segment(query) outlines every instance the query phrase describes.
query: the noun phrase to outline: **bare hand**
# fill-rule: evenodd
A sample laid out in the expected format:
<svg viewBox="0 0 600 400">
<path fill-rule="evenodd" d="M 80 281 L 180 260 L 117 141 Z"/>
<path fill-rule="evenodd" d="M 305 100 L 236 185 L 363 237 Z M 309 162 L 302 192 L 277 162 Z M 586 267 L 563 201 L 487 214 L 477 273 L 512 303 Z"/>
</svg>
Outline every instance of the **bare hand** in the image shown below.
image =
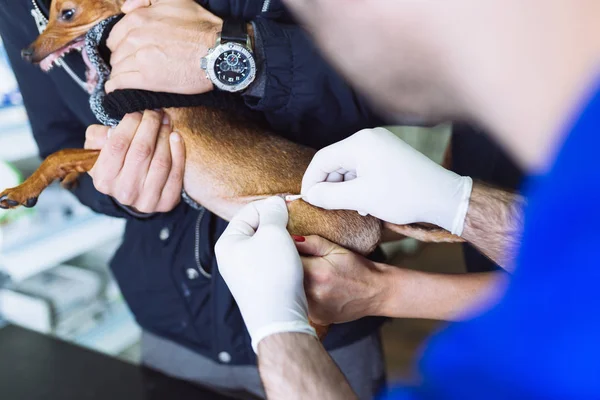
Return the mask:
<svg viewBox="0 0 600 400">
<path fill-rule="evenodd" d="M 304 242 L 299 242 L 296 237 L 296 247 L 301 254 L 305 273 L 304 282 L 309 308 L 309 317 L 317 324 L 326 325 L 351 321 L 367 316 L 378 315 L 381 311 L 381 305 L 387 294 L 388 289 L 387 285 L 388 281 L 386 271 L 381 264 L 377 264 L 367 259 L 318 236 L 307 236 Z"/>
<path fill-rule="evenodd" d="M 139 113 L 127 114 L 115 129 L 93 124 L 86 131 L 85 149 L 101 149 L 97 162 L 89 173 L 97 190 L 116 199 L 119 203 L 132 207 L 141 212 L 147 213 L 171 211 L 179 202 L 183 185 L 183 178 L 185 159 L 185 147 L 180 135 L 172 132 L 168 119 L 164 120 L 162 112 L 146 111 L 143 115 Z"/>
<path fill-rule="evenodd" d="M 108 93 L 118 89 L 142 89 L 151 91 L 190 94 L 206 93 L 214 87 L 200 66 L 200 59 L 207 54 L 208 49 L 214 46 L 218 34 L 221 30 L 223 21 L 191 0 L 129 0 L 122 8 L 126 15 L 111 31 L 107 44 L 112 53 L 111 57 L 112 73 L 105 87 Z"/>
</svg>

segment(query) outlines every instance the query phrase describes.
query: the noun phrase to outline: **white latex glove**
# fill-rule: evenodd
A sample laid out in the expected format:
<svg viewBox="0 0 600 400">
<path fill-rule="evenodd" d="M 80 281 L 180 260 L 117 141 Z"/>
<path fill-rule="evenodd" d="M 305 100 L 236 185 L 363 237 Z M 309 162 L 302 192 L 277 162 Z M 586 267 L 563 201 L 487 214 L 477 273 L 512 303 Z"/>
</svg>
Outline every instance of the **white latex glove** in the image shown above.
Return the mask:
<svg viewBox="0 0 600 400">
<path fill-rule="evenodd" d="M 305 173 L 302 184 L 302 193 L 304 200 L 316 206 L 327 209 L 344 209 L 355 210 L 364 215 L 370 214 L 382 220 L 396 224 L 406 224 L 418 222 L 432 223 L 458 235 L 462 234 L 472 188 L 472 178 L 460 176 L 443 168 L 404 142 L 388 130 L 380 128 L 361 131 L 346 139 L 323 149 L 316 154 Z"/>
<path fill-rule="evenodd" d="M 251 336 L 253 349 L 257 352 L 258 343 L 266 337 L 276 333 L 291 332 L 307 333 L 316 336 L 315 330 L 308 323 L 307 302 L 303 284 L 303 267 L 296 247 L 286 228 L 288 220 L 288 212 L 284 199 L 277 197 L 267 199 L 248 204 L 233 218 L 216 244 L 215 251 L 220 272 L 234 297 Z"/>
</svg>

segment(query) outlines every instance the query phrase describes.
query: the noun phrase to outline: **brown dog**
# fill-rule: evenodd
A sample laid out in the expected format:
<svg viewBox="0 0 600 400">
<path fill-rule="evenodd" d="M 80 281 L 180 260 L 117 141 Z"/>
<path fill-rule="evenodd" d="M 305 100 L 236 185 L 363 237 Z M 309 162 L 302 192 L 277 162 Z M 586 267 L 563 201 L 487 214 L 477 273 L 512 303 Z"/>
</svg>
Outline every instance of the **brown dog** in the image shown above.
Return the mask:
<svg viewBox="0 0 600 400">
<path fill-rule="evenodd" d="M 229 220 L 241 206 L 251 201 L 269 196 L 299 193 L 303 173 L 316 151 L 264 131 L 252 123 L 218 110 L 204 107 L 187 108 L 170 108 L 163 110 L 169 115 L 173 130 L 180 133 L 186 145 L 187 152 L 184 185 L 186 191 L 193 199 L 224 219 Z M 23 51 L 23 57 L 47 70 L 52 67 L 52 63 L 70 51 L 82 49 L 86 32 L 103 19 L 119 14 L 123 0 L 53 0 L 47 28 L 31 46 Z M 295 235 L 317 234 L 343 246 L 363 254 L 369 253 L 380 243 L 382 236 L 382 222 L 372 217 L 362 217 L 355 212 L 345 211 L 324 211 L 300 200 L 288 204 L 290 215 L 288 230 Z M 20 186 L 5 190 L 0 196 L 0 207 L 34 206 L 38 196 L 53 180 L 60 179 L 67 185 L 74 183 L 79 174 L 90 171 L 100 153 L 94 150 L 66 149 L 49 156 L 37 171 Z M 443 230 L 419 225 L 397 226 L 386 224 L 393 231 L 425 241 L 436 242 L 463 241 Z M 93 74 L 88 72 L 88 78 L 93 79 Z"/>
</svg>

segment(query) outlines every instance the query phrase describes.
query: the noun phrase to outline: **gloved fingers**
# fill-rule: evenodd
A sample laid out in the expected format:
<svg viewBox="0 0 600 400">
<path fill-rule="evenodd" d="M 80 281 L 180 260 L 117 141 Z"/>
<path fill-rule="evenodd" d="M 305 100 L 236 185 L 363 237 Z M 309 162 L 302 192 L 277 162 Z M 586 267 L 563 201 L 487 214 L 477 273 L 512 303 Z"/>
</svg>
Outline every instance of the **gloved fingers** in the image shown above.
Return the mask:
<svg viewBox="0 0 600 400">
<path fill-rule="evenodd" d="M 230 222 L 217 242 L 214 249 L 218 264 L 221 266 L 221 272 L 226 280 L 229 273 L 229 268 L 237 268 L 235 264 L 225 262 L 230 256 L 238 251 L 237 247 L 254 236 L 256 228 L 259 220 L 258 213 L 252 202 L 241 209 Z"/>
<path fill-rule="evenodd" d="M 259 214 L 254 202 L 246 205 L 234 216 L 221 236 L 220 241 L 230 237 L 252 237 L 255 233 L 259 225 Z"/>
<path fill-rule="evenodd" d="M 354 177 L 356 176 L 356 167 L 357 163 L 356 158 L 353 153 L 353 136 L 342 141 L 329 146 L 317 152 L 308 167 L 303 176 L 301 193 L 304 194 L 312 187 L 316 184 L 328 181 L 335 181 L 336 173 L 339 179 L 341 179 L 342 174 L 346 180 L 346 175 L 351 172 Z"/>
<path fill-rule="evenodd" d="M 260 226 L 276 226 L 285 228 L 287 226 L 288 216 L 287 208 L 283 199 L 275 196 L 270 198 L 253 202 L 246 205 L 234 216 L 223 233 L 221 239 L 225 240 L 230 237 L 234 237 L 238 238 L 243 237 L 248 238 L 253 236 L 260 228 Z"/>
<path fill-rule="evenodd" d="M 263 228 L 269 226 L 273 226 L 284 229 L 286 228 L 288 222 L 289 216 L 286 204 L 284 199 L 278 196 L 274 196 L 266 199 L 254 202 L 254 206 L 258 215 L 258 220 L 257 233 Z"/>
<path fill-rule="evenodd" d="M 342 181 L 347 181 L 352 180 L 357 178 L 357 172 L 354 170 L 347 170 L 343 169 L 337 171 L 338 173 L 343 175 L 343 177 Z M 330 182 L 332 181 L 328 179 L 329 183 Z"/>
<path fill-rule="evenodd" d="M 307 202 L 315 206 L 329 210 L 338 210 L 342 209 L 349 210 L 362 211 L 361 198 L 370 194 L 364 193 L 365 189 L 363 184 L 363 180 L 359 179 L 354 180 L 338 183 L 324 182 L 316 184 L 309 189 L 306 193 L 303 193 L 303 199 Z"/>
<path fill-rule="evenodd" d="M 357 176 L 356 171 L 349 171 L 343 168 L 341 168 L 337 170 L 328 174 L 323 181 L 324 182 L 341 182 L 348 181 L 354 179 L 356 179 Z"/>
</svg>

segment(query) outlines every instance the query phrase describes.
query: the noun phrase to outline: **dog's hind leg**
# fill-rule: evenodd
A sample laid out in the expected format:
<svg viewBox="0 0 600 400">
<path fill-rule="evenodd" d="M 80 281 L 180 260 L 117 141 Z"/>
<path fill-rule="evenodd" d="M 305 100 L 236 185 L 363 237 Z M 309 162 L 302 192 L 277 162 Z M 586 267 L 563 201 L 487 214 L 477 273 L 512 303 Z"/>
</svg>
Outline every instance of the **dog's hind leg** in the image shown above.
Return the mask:
<svg viewBox="0 0 600 400">
<path fill-rule="evenodd" d="M 19 186 L 4 190 L 0 195 L 0 208 L 8 209 L 17 207 L 21 205 L 28 207 L 33 207 L 37 202 L 39 196 L 43 190 L 56 180 L 63 180 L 64 186 L 71 186 L 75 183 L 77 176 L 90 170 L 95 163 L 100 150 L 70 149 L 65 149 L 52 154 L 45 159 L 37 170 Z"/>
</svg>

